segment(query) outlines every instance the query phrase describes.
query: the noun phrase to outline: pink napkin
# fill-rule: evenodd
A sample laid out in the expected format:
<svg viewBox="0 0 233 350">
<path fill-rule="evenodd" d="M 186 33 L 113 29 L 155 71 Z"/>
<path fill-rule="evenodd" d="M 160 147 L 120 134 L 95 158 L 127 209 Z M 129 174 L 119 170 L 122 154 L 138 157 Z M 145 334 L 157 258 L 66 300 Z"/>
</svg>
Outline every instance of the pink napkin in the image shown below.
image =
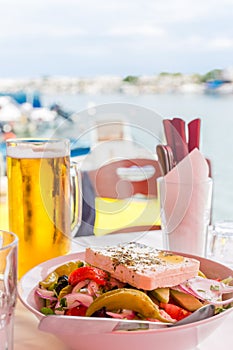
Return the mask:
<svg viewBox="0 0 233 350">
<path fill-rule="evenodd" d="M 164 237 L 164 244 L 166 249 L 204 256 L 205 254 L 207 233 L 209 222 L 211 207 L 212 181 L 208 176 L 209 170 L 208 165 L 205 159 L 198 149 L 194 149 L 174 168 L 162 178 L 158 180 L 161 208 L 161 218 Z"/>
</svg>

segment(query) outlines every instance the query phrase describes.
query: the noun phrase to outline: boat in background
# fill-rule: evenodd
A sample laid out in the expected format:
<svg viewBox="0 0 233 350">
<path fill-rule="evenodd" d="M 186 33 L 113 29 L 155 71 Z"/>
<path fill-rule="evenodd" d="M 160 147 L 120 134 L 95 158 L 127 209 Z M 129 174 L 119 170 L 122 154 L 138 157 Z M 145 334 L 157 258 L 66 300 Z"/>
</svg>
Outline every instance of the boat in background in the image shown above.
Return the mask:
<svg viewBox="0 0 233 350">
<path fill-rule="evenodd" d="M 44 107 L 42 104 L 40 94 L 36 92 L 28 94 L 22 91 L 12 93 L 0 93 L 0 152 L 1 172 L 5 174 L 5 169 L 6 147 L 5 143 L 7 139 L 17 137 L 49 137 L 52 135 L 53 131 L 59 124 L 62 118 L 68 120 L 68 113 L 65 113 L 60 106 L 57 105 L 55 110 L 54 105 L 50 107 Z"/>
<path fill-rule="evenodd" d="M 8 132 L 14 133 L 17 137 L 40 136 L 40 135 L 47 136 L 59 123 L 61 119 L 69 119 L 71 114 L 63 110 L 60 106 L 55 104 L 50 107 L 44 107 L 41 101 L 40 92 L 28 93 L 21 91 L 13 93 L 0 93 L 0 139 L 5 140 L 6 138 L 12 137 L 12 134 L 8 136 Z"/>
<path fill-rule="evenodd" d="M 226 94 L 233 93 L 233 84 L 231 80 L 219 79 L 211 79 L 206 82 L 205 89 L 205 93 L 208 93 L 213 94 L 211 93 Z"/>
</svg>

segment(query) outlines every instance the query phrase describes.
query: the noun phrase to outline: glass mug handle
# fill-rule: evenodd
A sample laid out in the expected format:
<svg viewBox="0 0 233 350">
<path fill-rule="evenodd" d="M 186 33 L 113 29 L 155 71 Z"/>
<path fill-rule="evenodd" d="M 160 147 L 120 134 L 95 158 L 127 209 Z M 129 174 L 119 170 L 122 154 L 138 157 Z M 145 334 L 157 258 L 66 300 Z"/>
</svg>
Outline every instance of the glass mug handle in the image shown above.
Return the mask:
<svg viewBox="0 0 233 350">
<path fill-rule="evenodd" d="M 81 172 L 78 166 L 78 163 L 74 161 L 71 161 L 70 166 L 70 180 L 71 206 L 71 233 L 72 239 L 77 234 L 82 221 L 82 183 Z"/>
</svg>

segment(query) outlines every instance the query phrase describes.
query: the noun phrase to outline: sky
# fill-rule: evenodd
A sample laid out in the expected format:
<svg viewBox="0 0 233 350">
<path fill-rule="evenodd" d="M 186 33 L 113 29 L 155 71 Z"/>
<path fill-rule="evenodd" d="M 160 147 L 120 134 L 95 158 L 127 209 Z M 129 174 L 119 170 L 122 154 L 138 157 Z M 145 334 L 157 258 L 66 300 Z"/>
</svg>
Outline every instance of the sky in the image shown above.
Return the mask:
<svg viewBox="0 0 233 350">
<path fill-rule="evenodd" d="M 123 77 L 129 75 L 151 75 L 163 72 L 180 72 L 186 74 L 198 73 L 203 74 L 215 68 L 221 69 L 233 67 L 233 0 L 102 0 L 0 0 L 0 78 L 15 78 L 49 76 L 89 77 L 103 75 L 119 75 Z"/>
</svg>

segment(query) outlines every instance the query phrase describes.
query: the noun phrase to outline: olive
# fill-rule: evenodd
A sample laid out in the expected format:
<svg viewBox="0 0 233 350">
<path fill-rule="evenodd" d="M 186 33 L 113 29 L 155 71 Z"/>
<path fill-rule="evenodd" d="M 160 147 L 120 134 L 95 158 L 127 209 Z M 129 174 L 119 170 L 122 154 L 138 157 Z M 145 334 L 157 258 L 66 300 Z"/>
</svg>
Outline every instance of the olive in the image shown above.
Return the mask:
<svg viewBox="0 0 233 350">
<path fill-rule="evenodd" d="M 63 275 L 59 277 L 57 283 L 56 288 L 55 286 L 55 290 L 57 294 L 58 296 L 60 292 L 64 287 L 66 287 L 68 284 L 68 277 L 67 275 Z"/>
</svg>

